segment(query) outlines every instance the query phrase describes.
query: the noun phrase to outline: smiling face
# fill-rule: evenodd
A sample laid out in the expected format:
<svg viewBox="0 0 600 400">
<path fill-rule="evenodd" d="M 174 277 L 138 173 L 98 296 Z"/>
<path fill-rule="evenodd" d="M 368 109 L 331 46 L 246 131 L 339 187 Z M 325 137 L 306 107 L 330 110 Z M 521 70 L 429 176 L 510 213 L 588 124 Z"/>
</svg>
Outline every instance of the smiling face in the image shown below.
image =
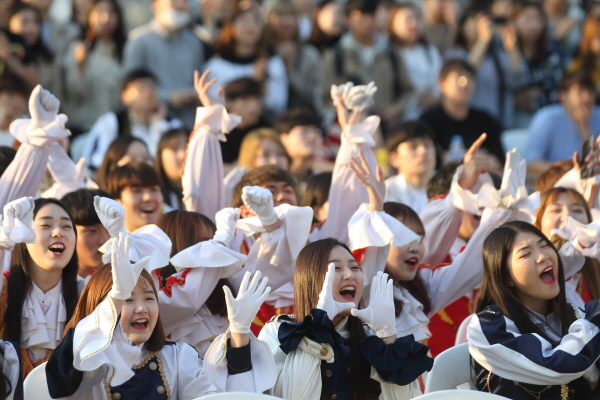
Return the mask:
<svg viewBox="0 0 600 400">
<path fill-rule="evenodd" d="M 390 251 L 387 260 L 385 272 L 389 274 L 395 285 L 400 281 L 412 281 L 415 277 L 424 255 L 425 248 L 422 239 L 421 240 L 412 242 L 404 246 L 390 246 Z M 424 232 L 415 224 L 405 223 L 406 226 L 422 237 L 424 236 Z"/>
<path fill-rule="evenodd" d="M 586 224 L 590 223 L 587 214 L 585 205 L 582 204 L 574 199 L 567 193 L 561 193 L 556 199 L 556 200 L 548 205 L 545 210 L 541 220 L 541 226 L 540 228 L 545 235 L 549 237 L 551 230 L 560 228 L 566 221 L 569 216 L 581 223 Z"/>
<path fill-rule="evenodd" d="M 37 269 L 48 272 L 54 272 L 63 270 L 71 259 L 75 250 L 76 238 L 74 226 L 65 210 L 58 205 L 50 203 L 43 206 L 37 213 L 34 219 L 34 226 L 36 238 L 36 243 L 26 245 L 30 258 L 30 268 Z"/>
<path fill-rule="evenodd" d="M 157 323 L 159 312 L 159 308 L 156 294 L 149 283 L 141 276 L 130 297 L 126 299 L 121 311 L 121 318 L 120 320 L 123 332 L 132 340 L 133 345 L 137 345 L 142 344 L 149 340 Z"/>
<path fill-rule="evenodd" d="M 395 168 L 401 173 L 409 177 L 415 175 L 429 175 L 435 170 L 436 156 L 436 152 L 434 142 L 429 138 L 423 137 L 421 138 L 413 138 L 403 142 L 398 145 L 396 151 L 390 153 L 390 165 Z"/>
<path fill-rule="evenodd" d="M 99 223 L 85 226 L 81 225 L 76 225 L 78 234 L 77 240 L 78 268 L 78 275 L 85 278 L 89 274 L 90 270 L 99 268 L 104 264 L 102 261 L 102 253 L 98 250 L 104 243 L 110 239 L 110 236 L 102 224 Z"/>
<path fill-rule="evenodd" d="M 357 262 L 352 255 L 347 250 L 340 246 L 336 246 L 330 251 L 328 263 L 335 263 L 335 273 L 333 283 L 333 296 L 334 300 L 341 303 L 350 302 L 358 304 L 362 298 L 364 282 L 364 275 Z M 349 310 L 339 315 L 350 315 Z"/>
<path fill-rule="evenodd" d="M 155 223 L 162 212 L 163 196 L 159 185 L 145 187 L 135 186 L 126 187 L 122 191 L 120 197 L 117 201 L 122 204 L 125 212 L 125 228 L 131 232 L 145 225 Z"/>
<path fill-rule="evenodd" d="M 547 301 L 559 295 L 560 291 L 558 280 L 559 269 L 558 256 L 554 249 L 549 245 L 545 238 L 542 238 L 531 232 L 519 232 L 516 237 L 508 261 L 508 267 L 510 275 L 509 286 L 513 287 L 515 295 L 523 305 L 537 312 L 542 313 L 546 311 Z"/>
</svg>

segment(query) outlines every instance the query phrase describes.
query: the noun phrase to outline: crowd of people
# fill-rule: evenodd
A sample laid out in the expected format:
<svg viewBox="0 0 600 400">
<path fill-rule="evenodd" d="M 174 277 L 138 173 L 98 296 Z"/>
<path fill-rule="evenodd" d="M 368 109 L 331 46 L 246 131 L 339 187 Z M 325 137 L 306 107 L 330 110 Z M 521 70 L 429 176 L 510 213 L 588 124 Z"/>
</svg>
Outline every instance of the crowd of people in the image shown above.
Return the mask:
<svg viewBox="0 0 600 400">
<path fill-rule="evenodd" d="M 152 20 L 146 20 L 137 0 L 77 0 L 67 6 L 58 0 L 0 0 L 0 257 L 3 274 L 0 280 L 0 398 L 23 400 L 30 376 L 45 377 L 36 388 L 55 398 L 84 399 L 158 398 L 191 400 L 209 393 L 235 391 L 262 393 L 293 400 L 404 400 L 419 396 L 426 388 L 424 379 L 440 352 L 468 342 L 475 388 L 512 399 L 591 399 L 600 396 L 600 201 L 600 96 L 600 2 L 571 0 L 397 0 L 151 0 Z M 518 150 L 504 147 L 507 131 L 526 133 L 527 145 Z M 457 334 L 462 323 L 469 323 L 465 334 Z"/>
</svg>

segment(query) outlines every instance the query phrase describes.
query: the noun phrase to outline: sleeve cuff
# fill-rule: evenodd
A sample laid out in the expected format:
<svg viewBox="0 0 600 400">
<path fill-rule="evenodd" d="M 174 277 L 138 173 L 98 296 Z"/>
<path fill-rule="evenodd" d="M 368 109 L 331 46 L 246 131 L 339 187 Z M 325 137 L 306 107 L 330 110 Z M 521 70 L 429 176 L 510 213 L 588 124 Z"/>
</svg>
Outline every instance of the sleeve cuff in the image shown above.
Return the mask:
<svg viewBox="0 0 600 400">
<path fill-rule="evenodd" d="M 227 339 L 227 351 L 226 355 L 228 372 L 229 375 L 234 375 L 252 370 L 251 354 L 250 343 L 246 345 L 241 347 L 235 348 L 230 347 L 230 339 Z"/>
</svg>

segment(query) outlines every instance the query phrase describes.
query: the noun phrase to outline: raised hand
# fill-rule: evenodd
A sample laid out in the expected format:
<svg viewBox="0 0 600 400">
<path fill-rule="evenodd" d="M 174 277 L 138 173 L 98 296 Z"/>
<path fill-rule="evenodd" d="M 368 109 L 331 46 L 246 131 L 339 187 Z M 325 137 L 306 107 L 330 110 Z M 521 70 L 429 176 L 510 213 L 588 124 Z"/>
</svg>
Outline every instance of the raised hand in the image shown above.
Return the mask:
<svg viewBox="0 0 600 400">
<path fill-rule="evenodd" d="M 251 273 L 246 272 L 241 283 L 237 297 L 234 297 L 229 287 L 223 285 L 227 307 L 227 311 L 231 332 L 241 334 L 249 334 L 251 325 L 255 318 L 258 311 L 270 292 L 271 288 L 267 287 L 268 279 L 266 277 L 260 280 L 261 272 L 257 270 L 249 284 Z"/>
<path fill-rule="evenodd" d="M 397 332 L 396 327 L 395 310 L 393 298 L 393 281 L 387 277 L 389 275 L 379 271 L 372 281 L 369 306 L 361 310 L 354 308 L 351 311 L 352 315 L 357 317 L 369 325 L 379 338 L 395 337 Z"/>
<path fill-rule="evenodd" d="M 55 120 L 59 110 L 60 102 L 55 96 L 38 84 L 33 90 L 29 99 L 29 110 L 33 124 L 37 127 L 44 127 Z"/>
<path fill-rule="evenodd" d="M 275 224 L 278 220 L 278 218 L 274 208 L 272 193 L 267 189 L 256 186 L 248 186 L 243 188 L 242 193 L 242 199 L 244 203 L 259 219 L 264 226 L 269 226 Z"/>
<path fill-rule="evenodd" d="M 351 309 L 355 307 L 355 303 L 347 302 L 349 303 L 341 303 L 336 301 L 333 297 L 333 284 L 335 273 L 335 263 L 330 263 L 324 279 L 323 286 L 318 298 L 318 302 L 316 308 L 320 309 L 326 312 L 326 313 L 331 321 L 340 313 Z"/>
<path fill-rule="evenodd" d="M 33 197 L 24 197 L 8 203 L 4 206 L 2 220 L 2 240 L 9 243 L 4 244 L 20 243 L 22 242 L 31 243 L 35 243 L 36 239 L 35 233 L 33 227 L 33 211 L 35 206 Z"/>
<path fill-rule="evenodd" d="M 102 224 L 107 230 L 112 238 L 118 237 L 119 233 L 127 234 L 125 227 L 125 219 L 124 210 L 121 204 L 111 199 L 98 196 L 94 196 L 94 207 Z"/>
<path fill-rule="evenodd" d="M 383 211 L 383 205 L 386 193 L 386 187 L 381 168 L 377 165 L 376 170 L 376 175 L 372 173 L 372 172 L 364 158 L 361 152 L 359 153 L 360 163 L 354 158 L 351 159 L 350 169 L 351 169 L 357 178 L 367 189 L 369 196 L 369 207 L 370 211 Z"/>
<path fill-rule="evenodd" d="M 228 246 L 232 240 L 235 229 L 236 222 L 240 219 L 240 208 L 224 208 L 216 213 L 215 218 L 216 226 L 217 228 L 213 240 L 217 241 L 225 246 Z"/>
<path fill-rule="evenodd" d="M 131 240 L 131 236 L 120 233 L 117 240 L 113 240 L 111 244 L 111 259 L 113 283 L 111 290 L 108 294 L 113 298 L 119 300 L 125 300 L 131 296 L 131 293 L 137 284 L 141 272 L 150 259 L 148 256 L 143 258 L 135 264 L 131 264 L 129 257 L 129 251 Z"/>
<path fill-rule="evenodd" d="M 218 87 L 218 97 L 211 96 L 209 92 L 212 85 L 214 85 L 217 81 L 216 77 L 207 82 L 206 81 L 211 71 L 207 69 L 200 76 L 199 71 L 195 70 L 194 73 L 194 87 L 198 95 L 199 100 L 204 107 L 208 107 L 217 104 L 225 105 L 224 92 L 222 87 Z"/>
<path fill-rule="evenodd" d="M 458 180 L 459 185 L 464 189 L 471 190 L 476 184 L 481 174 L 489 171 L 490 167 L 490 161 L 489 157 L 483 155 L 477 154 L 487 137 L 487 133 L 483 133 L 471 146 L 465 154 L 463 161 L 463 172 L 461 176 Z"/>
</svg>

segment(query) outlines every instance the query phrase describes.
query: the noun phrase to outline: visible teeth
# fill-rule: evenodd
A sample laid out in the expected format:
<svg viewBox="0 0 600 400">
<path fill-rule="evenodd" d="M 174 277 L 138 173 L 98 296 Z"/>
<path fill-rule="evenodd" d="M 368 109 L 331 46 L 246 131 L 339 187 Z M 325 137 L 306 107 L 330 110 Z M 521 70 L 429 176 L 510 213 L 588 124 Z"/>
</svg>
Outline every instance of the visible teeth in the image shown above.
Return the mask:
<svg viewBox="0 0 600 400">
<path fill-rule="evenodd" d="M 54 244 L 48 247 L 52 251 L 61 251 L 65 249 L 64 245 L 60 244 Z"/>
<path fill-rule="evenodd" d="M 143 323 L 147 321 L 146 319 L 140 319 L 133 321 L 133 323 Z"/>
<path fill-rule="evenodd" d="M 355 288 L 351 286 L 346 286 L 339 290 L 342 291 L 355 291 Z"/>
<path fill-rule="evenodd" d="M 544 269 L 542 273 L 548 272 L 552 270 L 553 268 L 554 267 L 550 266 L 548 267 L 545 269 Z"/>
</svg>

